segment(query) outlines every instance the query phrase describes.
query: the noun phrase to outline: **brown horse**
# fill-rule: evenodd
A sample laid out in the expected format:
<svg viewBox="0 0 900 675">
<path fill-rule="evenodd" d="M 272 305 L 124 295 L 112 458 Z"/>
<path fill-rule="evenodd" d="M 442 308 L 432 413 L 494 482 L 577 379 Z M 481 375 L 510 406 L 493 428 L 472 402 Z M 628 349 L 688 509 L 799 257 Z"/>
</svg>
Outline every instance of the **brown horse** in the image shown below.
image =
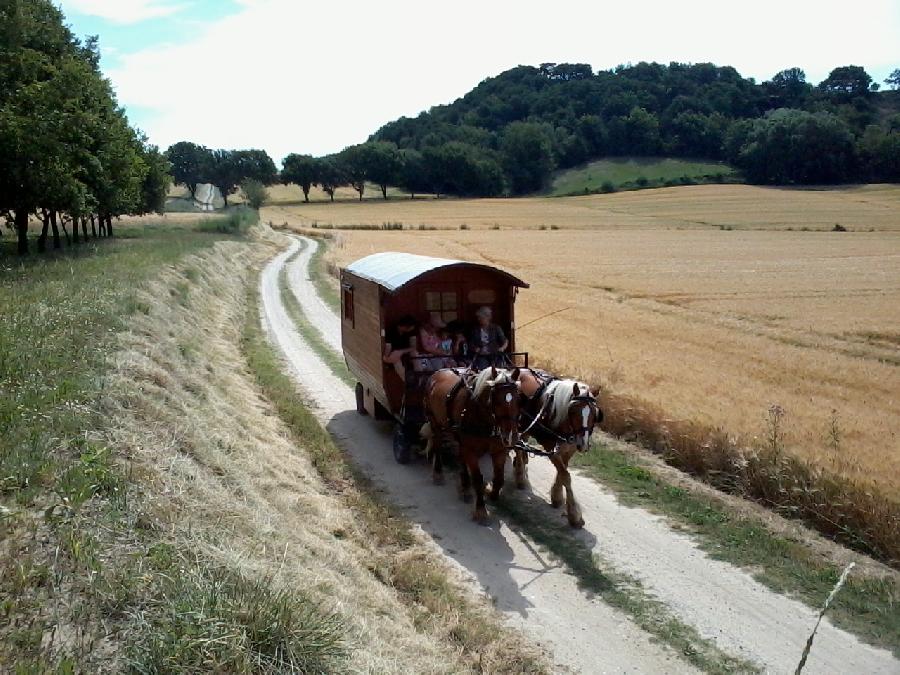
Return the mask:
<svg viewBox="0 0 900 675">
<path fill-rule="evenodd" d="M 444 484 L 442 448 L 449 442 L 458 441 L 458 430 L 464 410 L 471 398 L 472 391 L 471 386 L 475 379 L 475 373 L 466 369 L 446 368 L 434 372 L 426 383 L 423 399 L 427 421 L 420 433 L 426 441 L 425 453 L 432 463 L 432 479 L 435 484 Z"/>
<path fill-rule="evenodd" d="M 492 457 L 493 479 L 490 488 L 490 499 L 497 500 L 503 487 L 505 466 L 508 451 L 518 443 L 519 398 L 518 369 L 511 371 L 489 368 L 468 379 L 465 373 L 448 369 L 436 372 L 430 379 L 426 389 L 425 405 L 429 423 L 424 426 L 422 432 L 433 460 L 433 479 L 442 483 L 441 437 L 451 432 L 459 443 L 460 475 L 460 494 L 464 501 L 470 501 L 472 487 L 475 493 L 474 520 L 484 524 L 488 519 L 484 498 L 485 486 L 478 460 L 487 453 Z"/>
<path fill-rule="evenodd" d="M 526 438 L 534 438 L 542 447 L 557 470 L 557 476 L 550 493 L 551 504 L 555 507 L 562 506 L 564 489 L 568 523 L 577 529 L 584 526 L 584 520 L 572 488 L 568 465 L 575 452 L 588 450 L 594 427 L 602 421 L 603 415 L 597 403 L 596 392 L 592 392 L 586 384 L 569 379 L 557 379 L 542 371 L 522 369 L 519 375 L 519 382 L 523 396 L 522 435 Z M 527 482 L 527 452 L 517 448 L 514 465 L 517 488 L 524 488 Z"/>
</svg>

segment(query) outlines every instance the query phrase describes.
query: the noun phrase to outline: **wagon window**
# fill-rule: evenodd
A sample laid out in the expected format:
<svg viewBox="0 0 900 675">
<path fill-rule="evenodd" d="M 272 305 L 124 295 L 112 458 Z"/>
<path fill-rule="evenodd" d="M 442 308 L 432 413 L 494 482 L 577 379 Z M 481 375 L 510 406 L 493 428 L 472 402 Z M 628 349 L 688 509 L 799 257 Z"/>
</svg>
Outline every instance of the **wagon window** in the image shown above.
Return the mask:
<svg viewBox="0 0 900 675">
<path fill-rule="evenodd" d="M 347 287 L 343 287 L 342 297 L 343 313 L 344 319 L 350 322 L 355 328 L 355 314 L 353 292 L 352 288 Z"/>
<path fill-rule="evenodd" d="M 496 294 L 494 289 L 474 289 L 468 292 L 468 300 L 471 304 L 486 305 L 492 305 L 496 300 Z"/>
<path fill-rule="evenodd" d="M 458 318 L 458 297 L 456 292 L 450 291 L 425 291 L 425 308 L 428 313 L 438 313 L 445 322 L 453 321 Z"/>
</svg>

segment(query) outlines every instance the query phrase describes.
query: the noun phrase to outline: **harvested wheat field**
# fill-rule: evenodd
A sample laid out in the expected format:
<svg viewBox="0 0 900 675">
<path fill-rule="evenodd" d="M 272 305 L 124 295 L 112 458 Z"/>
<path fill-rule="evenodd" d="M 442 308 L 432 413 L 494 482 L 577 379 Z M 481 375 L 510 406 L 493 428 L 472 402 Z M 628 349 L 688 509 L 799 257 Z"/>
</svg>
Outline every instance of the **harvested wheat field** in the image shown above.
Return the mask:
<svg viewBox="0 0 900 675">
<path fill-rule="evenodd" d="M 311 204 L 303 204 L 301 191 L 292 185 L 271 188 L 272 198 L 265 215 L 276 224 L 284 223 L 329 226 L 381 226 L 385 223 L 400 223 L 407 228 L 432 227 L 457 229 L 461 226 L 476 229 L 498 227 L 510 229 L 553 227 L 565 229 L 708 229 L 713 228 L 754 229 L 832 229 L 837 223 L 851 231 L 886 230 L 900 231 L 900 185 L 870 185 L 852 188 L 817 190 L 793 190 L 742 185 L 702 185 L 563 198 L 447 199 L 418 198 L 414 200 L 399 195 L 385 202 L 375 189 L 368 190 L 362 203 L 351 188 L 343 188 L 335 195 L 338 202 L 331 204 L 324 195 L 315 190 L 310 193 Z"/>
<path fill-rule="evenodd" d="M 397 250 L 487 262 L 522 276 L 533 285 L 518 301 L 519 347 L 530 351 L 537 363 L 584 376 L 616 393 L 660 407 L 670 418 L 696 421 L 762 444 L 770 428 L 769 407 L 779 405 L 785 412 L 780 422 L 784 448 L 818 466 L 851 478 L 896 499 L 900 489 L 900 187 L 879 187 L 813 192 L 737 186 L 700 186 L 571 199 L 546 199 L 337 203 L 270 207 L 262 216 L 278 224 L 307 225 L 314 220 L 337 225 L 395 222 L 444 228 L 465 221 L 472 229 L 381 231 L 347 230 L 336 233 L 328 255 L 340 265 L 379 250 Z M 855 232 L 798 231 L 802 228 L 828 229 L 837 221 Z M 513 223 L 524 229 L 553 224 L 560 230 L 510 231 Z"/>
</svg>

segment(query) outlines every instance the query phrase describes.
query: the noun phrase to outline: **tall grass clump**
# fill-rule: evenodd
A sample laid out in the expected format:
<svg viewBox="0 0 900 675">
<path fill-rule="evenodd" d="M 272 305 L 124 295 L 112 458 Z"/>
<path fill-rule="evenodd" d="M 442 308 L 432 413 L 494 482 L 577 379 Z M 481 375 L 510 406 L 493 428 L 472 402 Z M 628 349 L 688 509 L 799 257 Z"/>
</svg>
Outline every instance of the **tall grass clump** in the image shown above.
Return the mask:
<svg viewBox="0 0 900 675">
<path fill-rule="evenodd" d="M 787 451 L 784 445 L 784 428 L 788 412 L 775 404 L 768 409 L 763 439 L 755 441 L 734 437 L 721 430 L 691 421 L 671 419 L 660 409 L 645 402 L 604 390 L 600 396 L 605 417 L 602 427 L 609 433 L 638 443 L 664 458 L 667 463 L 697 477 L 723 491 L 756 501 L 787 517 L 798 519 L 829 537 L 895 567 L 900 566 L 900 504 L 853 482 L 849 479 L 814 467 Z"/>
<path fill-rule="evenodd" d="M 244 235 L 260 220 L 258 211 L 247 206 L 241 205 L 227 210 L 224 214 L 205 219 L 198 224 L 197 229 L 203 232 L 214 232 L 233 235 Z"/>
<path fill-rule="evenodd" d="M 130 668 L 139 673 L 175 672 L 185 673 L 216 672 L 248 673 L 255 672 L 288 672 L 321 673 L 338 671 L 347 649 L 344 637 L 347 629 L 339 615 L 325 610 L 298 591 L 279 587 L 272 579 L 249 579 L 232 570 L 207 566 L 176 557 L 154 579 L 157 586 L 150 593 L 150 601 L 143 606 L 127 656 Z"/>
</svg>

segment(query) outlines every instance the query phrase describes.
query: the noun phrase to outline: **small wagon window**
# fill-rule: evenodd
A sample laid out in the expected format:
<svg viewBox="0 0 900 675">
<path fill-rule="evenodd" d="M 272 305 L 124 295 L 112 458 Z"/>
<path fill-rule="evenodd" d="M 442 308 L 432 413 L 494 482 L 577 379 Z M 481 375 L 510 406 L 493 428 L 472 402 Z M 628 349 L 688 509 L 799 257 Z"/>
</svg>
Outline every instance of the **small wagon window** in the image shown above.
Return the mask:
<svg viewBox="0 0 900 675">
<path fill-rule="evenodd" d="M 343 316 L 345 320 L 350 322 L 353 327 L 355 327 L 355 314 L 353 292 L 352 287 L 343 286 L 342 291 L 342 296 Z"/>
<path fill-rule="evenodd" d="M 452 291 L 425 291 L 425 308 L 428 313 L 438 313 L 445 322 L 456 320 L 458 317 L 458 296 L 456 292 Z"/>
</svg>

